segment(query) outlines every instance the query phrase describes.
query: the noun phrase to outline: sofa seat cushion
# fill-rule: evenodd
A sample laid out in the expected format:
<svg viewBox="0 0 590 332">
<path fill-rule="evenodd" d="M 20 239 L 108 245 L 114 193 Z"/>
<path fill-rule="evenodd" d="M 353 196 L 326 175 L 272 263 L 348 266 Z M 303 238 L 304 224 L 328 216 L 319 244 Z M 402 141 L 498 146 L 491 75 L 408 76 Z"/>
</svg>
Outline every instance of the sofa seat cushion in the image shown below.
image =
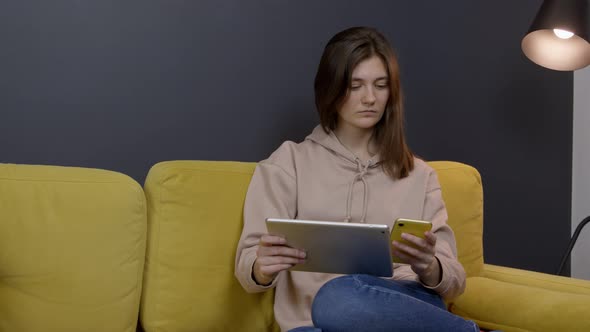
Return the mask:
<svg viewBox="0 0 590 332">
<path fill-rule="evenodd" d="M 482 328 L 501 330 L 505 332 L 546 331 L 558 331 L 579 332 L 590 331 L 590 320 L 580 320 L 580 317 L 587 317 L 590 306 L 590 294 L 574 294 L 557 290 L 551 290 L 539 287 L 516 284 L 482 277 L 467 278 L 467 287 L 465 293 L 456 300 L 450 308 L 452 312 L 468 319 L 475 320 Z"/>
</svg>

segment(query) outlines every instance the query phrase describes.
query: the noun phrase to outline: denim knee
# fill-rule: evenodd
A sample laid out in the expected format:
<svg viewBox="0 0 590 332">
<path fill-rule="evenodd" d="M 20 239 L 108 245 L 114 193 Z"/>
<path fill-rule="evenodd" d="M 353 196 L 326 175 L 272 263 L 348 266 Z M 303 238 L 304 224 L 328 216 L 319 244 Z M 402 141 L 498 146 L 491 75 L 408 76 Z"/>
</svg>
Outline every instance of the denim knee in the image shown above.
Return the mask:
<svg viewBox="0 0 590 332">
<path fill-rule="evenodd" d="M 348 275 L 333 279 L 322 286 L 316 295 L 312 305 L 312 320 L 315 327 L 320 328 L 324 331 L 360 331 L 370 329 L 374 331 L 389 331 L 393 330 L 408 331 L 478 331 L 476 324 L 465 320 L 448 312 L 439 296 L 415 282 L 392 281 L 365 275 Z"/>
<path fill-rule="evenodd" d="M 355 297 L 352 291 L 358 285 L 354 275 L 346 275 L 331 280 L 326 283 L 320 288 L 313 301 L 312 308 L 312 319 L 314 326 L 319 327 L 329 325 L 333 322 L 341 321 L 343 319 L 350 316 L 355 307 L 354 303 Z"/>
</svg>

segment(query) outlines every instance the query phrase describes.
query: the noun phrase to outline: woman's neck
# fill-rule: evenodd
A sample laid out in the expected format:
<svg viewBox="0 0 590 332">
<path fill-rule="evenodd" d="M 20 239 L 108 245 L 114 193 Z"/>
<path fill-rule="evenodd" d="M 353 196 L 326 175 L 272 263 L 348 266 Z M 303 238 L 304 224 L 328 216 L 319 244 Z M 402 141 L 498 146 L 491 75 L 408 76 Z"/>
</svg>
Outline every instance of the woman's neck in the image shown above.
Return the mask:
<svg viewBox="0 0 590 332">
<path fill-rule="evenodd" d="M 375 153 L 374 141 L 372 140 L 373 134 L 373 128 L 366 129 L 344 126 L 337 126 L 334 131 L 335 134 L 341 143 L 358 158 L 365 162 L 370 159 Z"/>
</svg>

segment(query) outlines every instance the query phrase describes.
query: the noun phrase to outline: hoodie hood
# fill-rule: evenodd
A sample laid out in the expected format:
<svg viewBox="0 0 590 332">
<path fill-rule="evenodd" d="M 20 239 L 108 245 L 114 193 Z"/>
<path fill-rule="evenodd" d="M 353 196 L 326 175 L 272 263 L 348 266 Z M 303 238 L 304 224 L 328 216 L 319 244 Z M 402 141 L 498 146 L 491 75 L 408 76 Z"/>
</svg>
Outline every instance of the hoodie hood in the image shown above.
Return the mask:
<svg viewBox="0 0 590 332">
<path fill-rule="evenodd" d="M 343 145 L 333 131 L 325 132 L 321 125 L 317 125 L 314 129 L 311 134 L 304 139 L 307 140 L 312 141 L 322 146 L 336 155 L 347 160 L 356 166 L 360 160 L 362 166 L 362 161 Z M 368 167 L 372 168 L 377 166 L 380 160 L 379 155 L 375 154 L 368 162 Z"/>
<path fill-rule="evenodd" d="M 310 135 L 305 139 L 316 143 L 323 147 L 336 156 L 349 162 L 352 168 L 351 178 L 348 189 L 346 209 L 344 222 L 350 222 L 351 216 L 353 193 L 354 186 L 358 180 L 363 183 L 363 202 L 362 213 L 360 223 L 366 223 L 365 219 L 367 215 L 369 188 L 368 183 L 365 178 L 369 170 L 378 166 L 379 155 L 375 155 L 368 161 L 365 164 L 341 143 L 333 131 L 325 132 L 321 125 L 317 125 Z"/>
</svg>

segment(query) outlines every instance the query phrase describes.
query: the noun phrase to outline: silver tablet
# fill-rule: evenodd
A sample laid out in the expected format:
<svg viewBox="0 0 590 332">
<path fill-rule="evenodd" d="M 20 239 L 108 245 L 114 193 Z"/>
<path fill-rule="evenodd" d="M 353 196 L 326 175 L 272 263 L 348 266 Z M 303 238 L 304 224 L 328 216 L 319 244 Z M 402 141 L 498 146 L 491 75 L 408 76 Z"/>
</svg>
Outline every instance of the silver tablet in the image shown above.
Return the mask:
<svg viewBox="0 0 590 332">
<path fill-rule="evenodd" d="M 390 242 L 390 233 L 388 225 L 336 222 L 282 219 L 267 218 L 266 223 L 269 234 L 285 236 L 288 246 L 305 250 L 307 254 L 305 263 L 294 266 L 291 270 L 296 271 L 303 271 L 342 274 L 367 274 L 385 277 L 392 277 L 393 271 Z"/>
</svg>

